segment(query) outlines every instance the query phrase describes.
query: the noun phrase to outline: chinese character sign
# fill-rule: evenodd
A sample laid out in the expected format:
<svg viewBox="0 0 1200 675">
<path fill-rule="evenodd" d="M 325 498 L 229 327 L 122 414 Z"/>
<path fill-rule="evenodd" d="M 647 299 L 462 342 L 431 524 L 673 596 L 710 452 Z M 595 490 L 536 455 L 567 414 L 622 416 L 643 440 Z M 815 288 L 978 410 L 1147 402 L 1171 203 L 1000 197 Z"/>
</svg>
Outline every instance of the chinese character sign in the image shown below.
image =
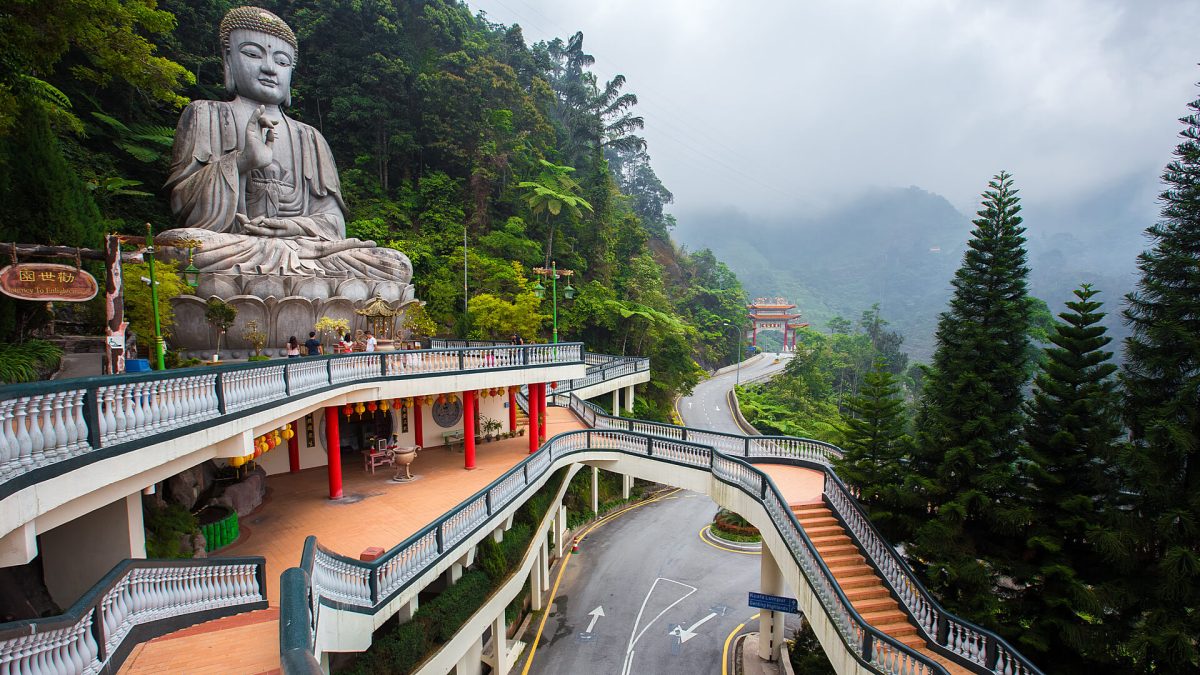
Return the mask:
<svg viewBox="0 0 1200 675">
<path fill-rule="evenodd" d="M 94 297 L 98 291 L 98 284 L 94 277 L 85 271 L 66 265 L 46 263 L 18 263 L 0 269 L 0 292 L 17 299 L 36 301 L 55 301 L 84 302 Z"/>
</svg>

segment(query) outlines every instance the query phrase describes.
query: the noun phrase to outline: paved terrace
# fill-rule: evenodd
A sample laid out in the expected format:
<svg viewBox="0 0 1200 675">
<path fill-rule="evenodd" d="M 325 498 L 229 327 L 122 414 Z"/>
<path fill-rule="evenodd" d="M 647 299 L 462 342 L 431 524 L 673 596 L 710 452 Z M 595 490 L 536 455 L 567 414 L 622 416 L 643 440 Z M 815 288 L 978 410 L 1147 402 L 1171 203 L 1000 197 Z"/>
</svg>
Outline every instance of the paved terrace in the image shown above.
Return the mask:
<svg viewBox="0 0 1200 675">
<path fill-rule="evenodd" d="M 220 619 L 152 640 L 135 648 L 119 672 L 125 674 L 176 673 L 257 673 L 279 672 L 278 580 L 282 571 L 299 564 L 306 536 L 315 534 L 323 547 L 354 558 L 367 547 L 378 546 L 387 551 L 490 483 L 529 455 L 527 436 L 477 444 L 475 471 L 463 470 L 463 452 L 437 447 L 422 451 L 412 465 L 415 481 L 403 484 L 390 483 L 393 469 L 379 466 L 375 474 L 363 471 L 361 458 L 351 452 L 343 456 L 344 499 L 335 502 L 328 499 L 327 467 L 317 467 L 296 473 L 269 475 L 267 499 L 261 507 L 240 521 L 241 538 L 234 544 L 218 551 L 217 555 L 266 557 L 269 610 Z M 585 428 L 567 408 L 547 407 L 547 437 Z"/>
</svg>

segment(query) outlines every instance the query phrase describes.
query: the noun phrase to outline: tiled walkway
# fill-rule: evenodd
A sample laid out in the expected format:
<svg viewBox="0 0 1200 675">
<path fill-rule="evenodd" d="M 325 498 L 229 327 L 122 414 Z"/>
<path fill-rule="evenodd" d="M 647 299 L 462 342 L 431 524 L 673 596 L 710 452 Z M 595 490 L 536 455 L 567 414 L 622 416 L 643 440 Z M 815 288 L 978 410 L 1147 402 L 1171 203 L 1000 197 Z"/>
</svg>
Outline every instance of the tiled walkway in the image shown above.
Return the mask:
<svg viewBox="0 0 1200 675">
<path fill-rule="evenodd" d="M 174 673 L 183 674 L 217 672 L 204 669 L 214 661 L 201 657 L 205 653 L 218 654 L 237 644 L 236 663 L 221 657 L 222 673 L 256 674 L 278 668 L 278 580 L 284 570 L 299 564 L 305 538 L 312 533 L 324 547 L 353 558 L 371 545 L 389 549 L 468 498 L 528 455 L 527 436 L 476 445 L 476 471 L 463 470 L 463 453 L 439 447 L 422 451 L 411 467 L 418 480 L 403 484 L 391 484 L 392 469 L 380 466 L 373 475 L 363 470 L 361 457 L 343 457 L 344 500 L 328 501 L 328 483 L 326 467 L 267 477 L 268 495 L 265 504 L 242 520 L 240 541 L 220 551 L 218 555 L 260 555 L 266 557 L 268 596 L 273 616 L 247 625 L 231 621 L 237 617 L 215 621 L 146 643 L 133 652 L 119 672 L 125 674 Z M 551 407 L 547 409 L 548 436 L 584 428 L 567 409 Z"/>
</svg>

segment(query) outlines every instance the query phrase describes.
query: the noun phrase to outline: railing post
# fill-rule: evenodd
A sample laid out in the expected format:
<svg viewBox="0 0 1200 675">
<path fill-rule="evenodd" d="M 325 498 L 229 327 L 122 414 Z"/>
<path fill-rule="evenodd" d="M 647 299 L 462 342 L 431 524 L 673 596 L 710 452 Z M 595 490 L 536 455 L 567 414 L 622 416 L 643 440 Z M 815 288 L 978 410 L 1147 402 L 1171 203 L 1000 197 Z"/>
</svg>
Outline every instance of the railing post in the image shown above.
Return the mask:
<svg viewBox="0 0 1200 675">
<path fill-rule="evenodd" d="M 465 370 L 465 355 L 464 350 L 458 350 L 458 370 L 461 371 Z"/>
<path fill-rule="evenodd" d="M 379 589 L 377 576 L 375 572 L 378 571 L 378 568 L 368 570 L 369 593 L 372 607 L 374 607 L 379 601 Z"/>
<path fill-rule="evenodd" d="M 227 413 L 223 379 L 224 373 L 218 372 L 214 383 L 218 406 L 219 413 L 223 415 Z"/>
<path fill-rule="evenodd" d="M 648 456 L 653 456 L 653 440 L 651 436 L 647 436 L 646 441 L 647 448 L 647 452 Z"/>
<path fill-rule="evenodd" d="M 683 427 L 682 428 L 682 440 L 686 441 L 688 439 L 687 432 L 687 427 L 685 426 Z"/>
<path fill-rule="evenodd" d="M 520 346 L 520 361 L 521 365 L 528 365 L 528 354 L 529 346 Z"/>
<path fill-rule="evenodd" d="M 744 456 L 748 458 L 750 455 L 750 438 L 745 436 L 744 441 Z"/>
<path fill-rule="evenodd" d="M 388 375 L 387 370 L 387 359 L 381 352 L 378 356 L 380 363 L 380 373 L 381 377 L 385 377 Z"/>
<path fill-rule="evenodd" d="M 290 378 L 289 373 L 290 369 L 288 364 L 284 363 L 283 376 L 284 383 L 285 395 L 290 396 Z"/>
<path fill-rule="evenodd" d="M 100 399 L 98 387 L 86 389 L 84 400 L 84 409 L 85 421 L 88 433 L 88 443 L 91 448 L 96 449 L 101 448 L 100 415 L 99 409 L 100 403 Z"/>
<path fill-rule="evenodd" d="M 108 658 L 108 649 L 106 643 L 106 636 L 104 631 L 102 611 L 105 593 L 98 596 L 97 603 L 94 607 L 94 614 L 91 629 L 93 633 L 93 637 L 98 647 L 98 659 L 100 663 L 105 663 Z"/>
<path fill-rule="evenodd" d="M 435 530 L 435 541 L 438 553 L 441 554 L 445 552 L 444 545 L 444 540 L 442 527 L 443 523 L 438 523 Z"/>
<path fill-rule="evenodd" d="M 486 512 L 490 518 L 492 514 L 492 503 L 491 490 L 489 489 L 485 494 L 485 506 Z"/>
<path fill-rule="evenodd" d="M 590 430 L 585 432 L 586 445 L 589 449 L 592 448 L 592 441 L 591 437 L 592 433 Z"/>
<path fill-rule="evenodd" d="M 862 656 L 865 661 L 869 663 L 873 662 L 872 656 L 874 636 L 869 631 L 865 631 L 862 646 Z"/>
</svg>

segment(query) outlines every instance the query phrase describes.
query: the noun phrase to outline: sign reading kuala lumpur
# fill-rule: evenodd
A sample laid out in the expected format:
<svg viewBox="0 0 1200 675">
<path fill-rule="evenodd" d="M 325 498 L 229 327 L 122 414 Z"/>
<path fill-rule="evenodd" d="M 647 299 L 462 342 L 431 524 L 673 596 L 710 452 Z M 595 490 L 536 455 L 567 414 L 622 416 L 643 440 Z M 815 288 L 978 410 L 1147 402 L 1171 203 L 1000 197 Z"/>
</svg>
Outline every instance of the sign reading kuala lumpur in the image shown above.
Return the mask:
<svg viewBox="0 0 1200 675">
<path fill-rule="evenodd" d="M 98 292 L 98 284 L 94 277 L 85 271 L 68 265 L 48 263 L 18 263 L 0 269 L 0 292 L 16 299 L 47 302 L 52 301 L 82 302 L 92 299 Z"/>
<path fill-rule="evenodd" d="M 773 611 L 791 613 L 798 613 L 798 607 L 797 600 L 793 598 L 753 592 L 749 592 L 749 606 Z"/>
</svg>

